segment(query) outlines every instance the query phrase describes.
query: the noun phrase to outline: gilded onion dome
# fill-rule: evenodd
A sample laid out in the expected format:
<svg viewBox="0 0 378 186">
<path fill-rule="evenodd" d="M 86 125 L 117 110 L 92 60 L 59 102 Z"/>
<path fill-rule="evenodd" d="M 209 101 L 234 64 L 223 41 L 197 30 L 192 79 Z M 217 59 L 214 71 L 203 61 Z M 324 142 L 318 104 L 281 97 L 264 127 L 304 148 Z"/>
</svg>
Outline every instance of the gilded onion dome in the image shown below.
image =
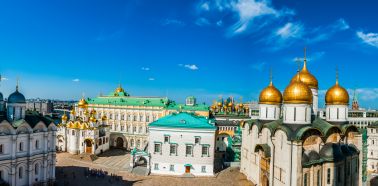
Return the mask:
<svg viewBox="0 0 378 186">
<path fill-rule="evenodd" d="M 76 113 L 74 109 L 73 108 L 70 112 L 70 114 L 75 115 Z"/>
<path fill-rule="evenodd" d="M 101 119 L 102 119 L 102 121 L 108 120 L 107 119 L 107 118 L 104 114 Z"/>
<path fill-rule="evenodd" d="M 293 104 L 312 104 L 313 98 L 312 92 L 310 88 L 304 83 L 300 80 L 300 73 L 298 72 L 295 80 L 290 83 L 286 88 L 283 95 L 283 101 L 284 103 Z"/>
<path fill-rule="evenodd" d="M 64 121 L 67 121 L 68 119 L 68 117 L 65 112 L 64 113 L 61 118 L 63 122 Z"/>
<path fill-rule="evenodd" d="M 305 51 L 304 64 L 302 69 L 299 73 L 300 77 L 300 80 L 308 86 L 309 86 L 310 89 L 318 89 L 318 81 L 315 77 L 315 76 L 311 74 L 307 68 L 306 52 Z M 295 75 L 292 79 L 292 81 L 295 81 L 297 77 Z"/>
<path fill-rule="evenodd" d="M 120 83 L 119 86 L 115 89 L 115 93 L 125 92 Z"/>
<path fill-rule="evenodd" d="M 87 108 L 84 112 L 84 115 L 88 116 L 89 114 L 89 112 Z"/>
<path fill-rule="evenodd" d="M 87 101 L 83 98 L 79 100 L 81 101 L 78 102 L 78 107 L 81 108 L 86 108 L 88 105 Z"/>
<path fill-rule="evenodd" d="M 89 121 L 94 122 L 98 121 L 97 120 L 94 116 L 93 114 L 89 119 Z"/>
<path fill-rule="evenodd" d="M 264 88 L 260 94 L 259 99 L 259 104 L 275 104 L 275 105 L 283 103 L 282 102 L 282 95 L 280 91 L 273 85 L 272 80 L 269 85 L 265 89 Z"/>
<path fill-rule="evenodd" d="M 347 90 L 339 85 L 338 79 L 337 77 L 335 85 L 331 87 L 331 88 L 327 90 L 325 98 L 325 101 L 327 105 L 348 105 L 349 103 L 349 95 Z"/>
</svg>

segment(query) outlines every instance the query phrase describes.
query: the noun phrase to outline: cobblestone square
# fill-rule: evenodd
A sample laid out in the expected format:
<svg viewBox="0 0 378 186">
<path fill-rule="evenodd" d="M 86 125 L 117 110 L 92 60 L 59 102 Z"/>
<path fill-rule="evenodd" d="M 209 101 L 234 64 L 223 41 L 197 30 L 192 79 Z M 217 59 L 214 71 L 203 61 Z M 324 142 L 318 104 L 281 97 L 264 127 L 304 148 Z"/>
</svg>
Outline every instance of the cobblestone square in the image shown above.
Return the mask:
<svg viewBox="0 0 378 186">
<path fill-rule="evenodd" d="M 238 169 L 229 168 L 219 173 L 214 177 L 204 177 L 188 178 L 180 177 L 158 176 L 142 176 L 134 175 L 128 172 L 130 154 L 119 150 L 111 150 L 101 155 L 93 162 L 87 160 L 81 159 L 77 156 L 73 156 L 67 153 L 57 153 L 57 164 L 56 177 L 58 186 L 62 186 L 66 185 L 79 186 L 89 185 L 93 186 L 114 185 L 146 185 L 150 186 L 183 185 L 201 185 L 217 186 L 221 185 L 240 186 L 248 186 L 253 185 L 251 182 L 247 181 L 246 177 L 238 171 Z M 85 174 L 87 169 L 95 169 L 109 172 L 107 176 L 103 177 L 88 176 Z"/>
</svg>

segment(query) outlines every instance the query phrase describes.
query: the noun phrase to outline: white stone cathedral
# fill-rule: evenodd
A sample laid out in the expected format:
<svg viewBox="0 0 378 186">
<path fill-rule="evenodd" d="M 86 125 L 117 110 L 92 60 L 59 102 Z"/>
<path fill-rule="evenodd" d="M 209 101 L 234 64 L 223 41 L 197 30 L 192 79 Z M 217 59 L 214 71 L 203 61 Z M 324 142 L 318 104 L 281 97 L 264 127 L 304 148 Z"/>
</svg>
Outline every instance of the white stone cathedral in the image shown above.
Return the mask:
<svg viewBox="0 0 378 186">
<path fill-rule="evenodd" d="M 17 85 L 16 91 L 9 96 L 5 105 L 2 93 L 0 93 L 0 185 L 2 184 L 6 185 L 23 186 L 38 184 L 54 183 L 55 178 L 55 170 L 56 158 L 55 143 L 56 127 L 52 120 L 44 117 L 36 113 L 26 111 L 26 101 L 24 95 L 20 93 Z"/>
<path fill-rule="evenodd" d="M 343 185 L 348 186 L 361 185 L 361 166 L 362 156 L 360 150 L 362 146 L 362 137 L 357 128 L 348 122 L 348 112 L 349 96 L 347 90 L 340 85 L 337 77 L 335 85 L 327 91 L 325 100 L 326 104 L 326 119 L 318 117 L 318 81 L 307 69 L 306 57 L 304 59 L 303 69 L 294 76 L 282 94 L 271 82 L 260 94 L 259 101 L 259 118 L 245 123 L 243 127 L 242 136 L 241 165 L 241 171 L 254 183 L 261 186 L 320 186 Z"/>
</svg>

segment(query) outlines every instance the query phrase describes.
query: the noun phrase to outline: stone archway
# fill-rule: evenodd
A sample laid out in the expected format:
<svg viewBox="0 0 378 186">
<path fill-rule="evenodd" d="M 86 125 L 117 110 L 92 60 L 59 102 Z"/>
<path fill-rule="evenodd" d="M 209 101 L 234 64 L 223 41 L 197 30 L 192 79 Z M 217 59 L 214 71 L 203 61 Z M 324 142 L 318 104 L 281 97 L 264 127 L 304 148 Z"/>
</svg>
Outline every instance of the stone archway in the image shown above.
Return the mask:
<svg viewBox="0 0 378 186">
<path fill-rule="evenodd" d="M 56 147 L 58 151 L 65 151 L 65 147 L 64 142 L 65 141 L 63 136 L 62 135 L 58 135 L 57 138 L 57 143 Z"/>
<path fill-rule="evenodd" d="M 92 148 L 93 148 L 92 144 L 92 140 L 88 139 L 87 139 L 84 141 L 85 145 L 85 153 L 92 153 Z"/>
<path fill-rule="evenodd" d="M 135 161 L 135 166 L 147 167 L 147 163 L 148 163 L 147 159 L 143 156 L 140 156 L 138 160 L 137 161 L 136 163 Z"/>
<path fill-rule="evenodd" d="M 122 137 L 117 137 L 116 140 L 116 148 L 120 148 L 123 149 L 124 147 L 124 141 Z"/>
</svg>

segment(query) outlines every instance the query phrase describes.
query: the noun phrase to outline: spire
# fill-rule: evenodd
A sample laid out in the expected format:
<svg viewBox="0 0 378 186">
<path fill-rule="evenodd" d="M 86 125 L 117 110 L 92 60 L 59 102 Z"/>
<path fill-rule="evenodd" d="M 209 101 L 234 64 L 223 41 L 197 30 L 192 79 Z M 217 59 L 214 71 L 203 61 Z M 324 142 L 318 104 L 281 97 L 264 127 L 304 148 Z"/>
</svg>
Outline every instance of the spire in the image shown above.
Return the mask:
<svg viewBox="0 0 378 186">
<path fill-rule="evenodd" d="M 306 54 L 307 56 L 306 51 L 306 47 L 304 47 L 304 62 L 303 69 L 301 70 L 306 71 L 307 71 L 307 59 Z"/>
<path fill-rule="evenodd" d="M 273 86 L 273 82 L 272 79 L 273 81 L 272 69 L 271 67 L 270 70 L 270 84 L 268 85 Z"/>
<path fill-rule="evenodd" d="M 300 60 L 301 59 L 297 58 L 295 60 L 298 65 L 297 72 L 297 73 L 300 72 Z"/>
<path fill-rule="evenodd" d="M 339 76 L 338 67 L 336 67 L 336 85 L 340 84 L 339 83 Z"/>
<path fill-rule="evenodd" d="M 17 77 L 16 88 L 17 93 L 19 90 L 19 77 Z"/>
</svg>

